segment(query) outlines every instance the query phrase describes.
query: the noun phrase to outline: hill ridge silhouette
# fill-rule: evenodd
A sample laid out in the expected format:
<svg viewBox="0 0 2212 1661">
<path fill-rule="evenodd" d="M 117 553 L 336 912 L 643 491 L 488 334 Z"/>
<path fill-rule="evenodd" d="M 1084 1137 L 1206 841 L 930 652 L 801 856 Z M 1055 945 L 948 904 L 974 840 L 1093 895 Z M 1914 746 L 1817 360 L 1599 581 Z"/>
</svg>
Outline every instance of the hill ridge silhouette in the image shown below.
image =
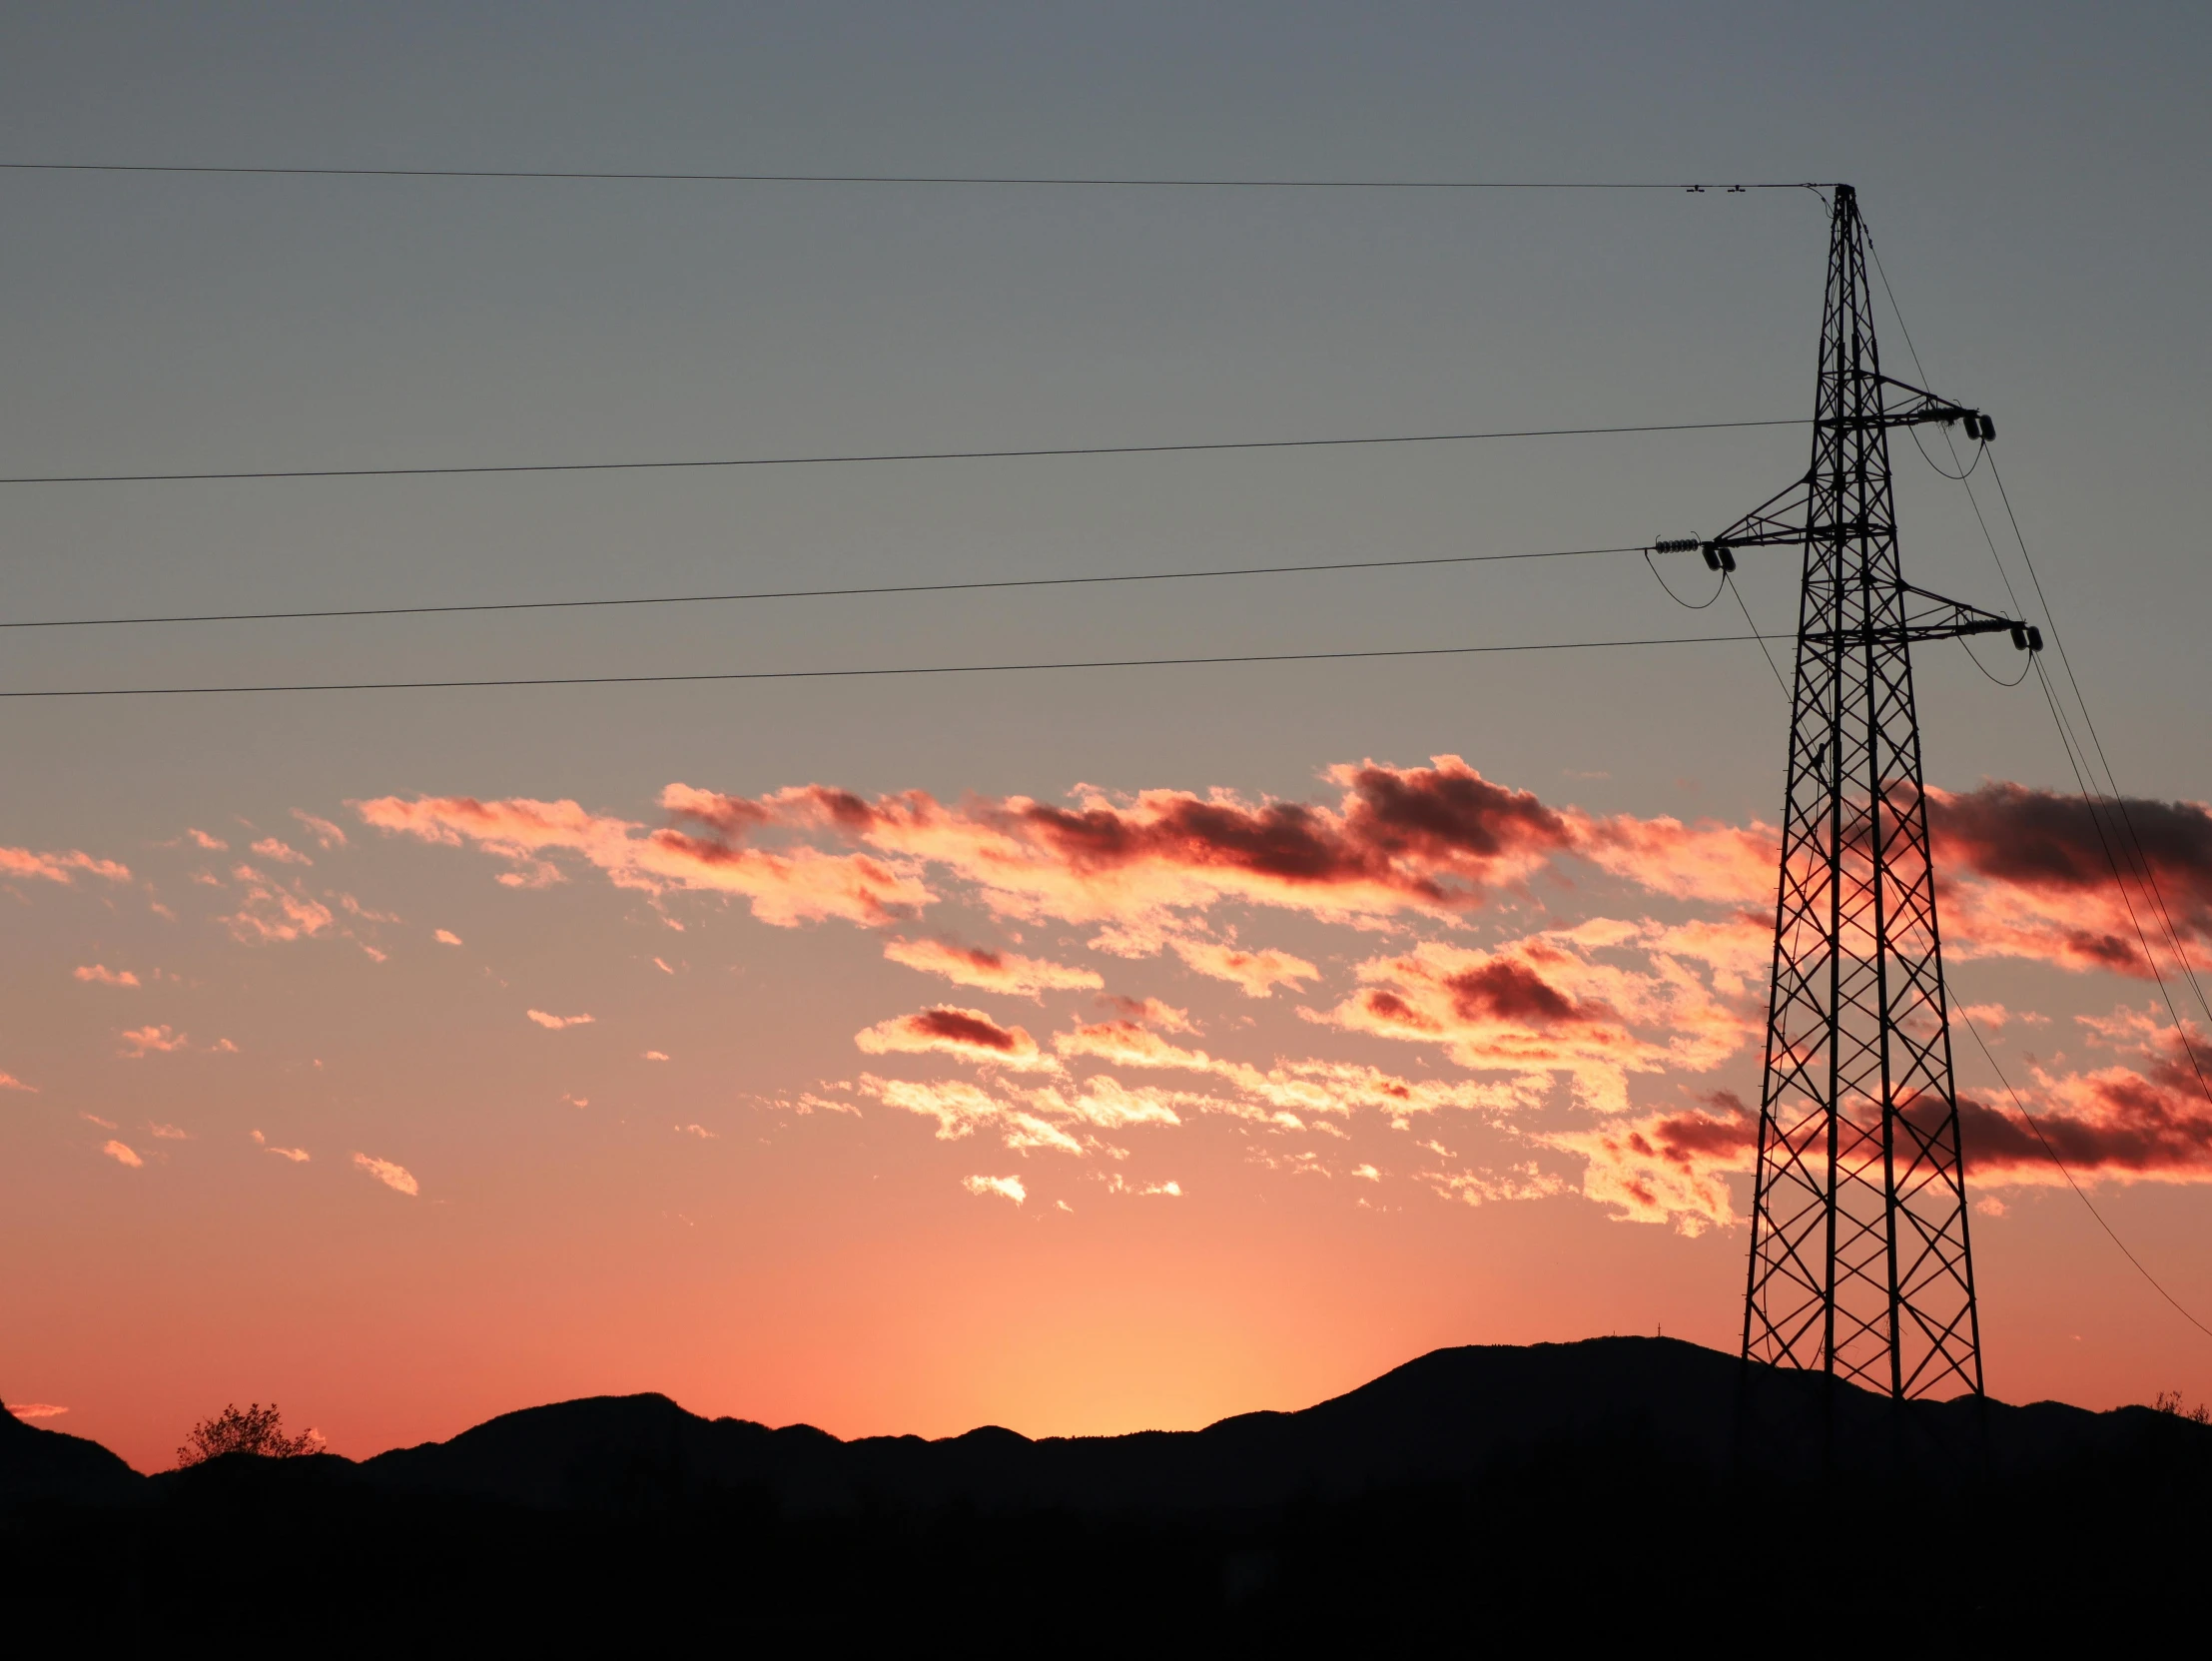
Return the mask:
<svg viewBox="0 0 2212 1661">
<path fill-rule="evenodd" d="M 1200 1429 L 1033 1439 L 996 1424 L 933 1440 L 908 1434 L 841 1439 L 816 1427 L 699 1416 L 660 1393 L 586 1397 L 503 1413 L 452 1436 L 369 1457 L 222 1458 L 144 1477 L 94 1442 L 12 1422 L 0 1429 L 0 1596 L 142 1644 L 188 1633 L 298 1645 L 337 1633 L 381 1647 L 408 1621 L 458 1644 L 635 1650 L 709 1634 L 791 1648 L 942 1633 L 986 1650 L 1048 1640 L 1074 1651 L 1241 1644 L 1371 1652 L 1380 1635 L 1556 1643 L 1563 1628 L 1650 1642 L 1660 1615 L 1724 1596 L 1747 1618 L 1801 1624 L 1807 1609 L 1800 1573 L 1720 1576 L 1764 1530 L 1840 1542 L 1834 1570 L 1919 1636 L 2048 1638 L 2076 1615 L 2101 1639 L 2156 1618 L 2191 1619 L 2212 1516 L 2212 1427 L 2142 1406 L 2097 1413 L 2060 1403 L 1892 1402 L 1816 1374 L 1775 1372 L 1678 1339 L 1610 1337 L 1576 1343 L 1440 1348 L 1310 1407 L 1237 1413 Z M 2098 1595 L 2052 1609 L 2053 1584 Z"/>
</svg>

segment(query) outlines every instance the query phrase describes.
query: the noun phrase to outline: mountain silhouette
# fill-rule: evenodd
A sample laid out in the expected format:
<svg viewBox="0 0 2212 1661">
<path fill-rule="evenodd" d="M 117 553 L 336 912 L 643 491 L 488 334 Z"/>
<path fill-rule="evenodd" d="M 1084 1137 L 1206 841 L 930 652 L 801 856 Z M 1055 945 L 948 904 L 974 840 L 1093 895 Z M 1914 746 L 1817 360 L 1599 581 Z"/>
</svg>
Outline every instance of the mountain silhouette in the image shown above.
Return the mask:
<svg viewBox="0 0 2212 1661">
<path fill-rule="evenodd" d="M 452 1642 L 646 1647 L 703 1637 L 787 1647 L 954 1635 L 971 1648 L 1370 1647 L 1385 1636 L 1531 1642 L 1576 1635 L 1689 1636 L 1724 1618 L 1841 1621 L 1868 1597 L 1915 1636 L 2047 1638 L 2092 1614 L 2099 1639 L 2192 1606 L 2212 1525 L 2212 1428 L 2164 1411 L 1962 1401 L 1898 1404 L 1817 1375 L 1776 1371 L 1674 1339 L 1613 1337 L 1576 1343 L 1441 1349 L 1302 1411 L 1245 1413 L 1195 1431 L 1035 1440 L 995 1426 L 944 1439 L 862 1437 L 696 1416 L 660 1394 L 588 1398 L 509 1412 L 453 1437 L 365 1459 L 231 1456 L 145 1478 L 93 1443 L 11 1422 L 0 1434 L 0 1585 L 19 1607 L 72 1607 L 91 1630 L 144 1641 L 184 1635 L 342 1647 L 414 1622 Z"/>
</svg>

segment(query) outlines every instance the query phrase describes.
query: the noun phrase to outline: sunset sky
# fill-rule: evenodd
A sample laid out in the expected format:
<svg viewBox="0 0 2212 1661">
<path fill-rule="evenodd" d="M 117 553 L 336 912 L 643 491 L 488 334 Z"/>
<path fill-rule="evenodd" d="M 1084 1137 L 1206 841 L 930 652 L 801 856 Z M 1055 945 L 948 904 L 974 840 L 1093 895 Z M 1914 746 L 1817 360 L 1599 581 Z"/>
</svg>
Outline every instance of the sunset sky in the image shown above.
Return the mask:
<svg viewBox="0 0 2212 1661">
<path fill-rule="evenodd" d="M 1313 1402 L 1437 1345 L 1655 1331 L 1735 1347 L 1788 711 L 1754 645 L 1593 652 L 657 686 L 0 701 L 0 1388 L 10 1406 L 160 1467 L 197 1416 L 258 1399 L 357 1457 L 559 1397 L 657 1388 L 694 1410 L 861 1432 L 1118 1432 Z M 1836 42 L 1828 8 L 1026 7 L 851 7 L 100 8 L 0 19 L 0 160 L 744 171 L 1551 179 L 1852 179 L 1932 385 L 1995 415 L 2005 486 L 2180 933 L 2212 970 L 2212 661 L 2201 515 L 2206 22 L 2182 7 L 1869 9 Z M 788 455 L 1769 419 L 1810 410 L 1827 226 L 1809 194 L 1106 192 L 8 174 L 8 475 Z M 1719 529 L 1804 469 L 1802 426 L 1358 449 L 459 478 L 0 486 L 5 621 L 884 584 L 1626 547 Z M 0 690 L 856 667 L 1424 647 L 1741 632 L 1742 618 L 1677 609 L 1633 552 L 1509 563 L 1089 587 L 415 618 L 5 630 Z M 1951 988 L 2117 1233 L 2183 1305 L 2212 1317 L 2212 1113 L 2115 894 L 2035 679 L 2003 689 L 1954 644 L 1916 658 Z M 1988 1386 L 2005 1399 L 2212 1398 L 2212 1344 L 2140 1278 L 2032 1142 L 1965 1033 L 1957 1036 Z M 1898 445 L 1907 576 L 1998 608 L 2032 586 L 1987 470 L 1956 485 Z M 1742 592 L 1765 629 L 1790 626 L 1796 556 L 1747 553 Z M 1709 591 L 1695 555 L 1662 569 L 1687 598 Z"/>
</svg>

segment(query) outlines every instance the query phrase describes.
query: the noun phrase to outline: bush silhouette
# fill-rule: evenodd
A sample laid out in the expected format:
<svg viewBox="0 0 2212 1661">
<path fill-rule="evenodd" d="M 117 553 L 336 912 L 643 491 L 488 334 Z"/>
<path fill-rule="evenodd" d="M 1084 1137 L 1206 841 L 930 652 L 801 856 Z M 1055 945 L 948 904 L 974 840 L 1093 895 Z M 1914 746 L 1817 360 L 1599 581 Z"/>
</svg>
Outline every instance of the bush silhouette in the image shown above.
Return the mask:
<svg viewBox="0 0 2212 1661">
<path fill-rule="evenodd" d="M 186 1443 L 178 1449 L 177 1464 L 181 1469 L 228 1453 L 241 1452 L 266 1457 L 294 1457 L 321 1451 L 325 1444 L 322 1434 L 312 1427 L 295 1437 L 284 1434 L 279 1406 L 274 1402 L 265 1408 L 256 1402 L 243 1411 L 232 1402 L 218 1415 L 195 1424 Z"/>
</svg>

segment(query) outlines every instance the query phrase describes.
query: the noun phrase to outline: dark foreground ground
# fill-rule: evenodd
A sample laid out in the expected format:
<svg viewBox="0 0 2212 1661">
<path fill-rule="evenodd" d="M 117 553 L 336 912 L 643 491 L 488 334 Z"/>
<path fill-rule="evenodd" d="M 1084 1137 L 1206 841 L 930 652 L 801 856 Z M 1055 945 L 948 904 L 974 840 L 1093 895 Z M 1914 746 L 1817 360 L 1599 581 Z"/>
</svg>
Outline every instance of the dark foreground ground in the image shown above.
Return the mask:
<svg viewBox="0 0 2212 1661">
<path fill-rule="evenodd" d="M 509 1413 L 450 1440 L 368 1459 L 224 1460 L 146 1479 L 95 1444 L 0 1419 L 0 1591 L 15 1635 L 55 1631 L 64 1645 L 212 1640 L 323 1653 L 492 1646 L 642 1652 L 924 1643 L 986 1651 L 1370 1650 L 1406 1638 L 1503 1651 L 1610 1639 L 1642 1648 L 1923 1649 L 1941 1641 L 2146 1643 L 2164 1628 L 2200 1632 L 2212 1531 L 2212 1428 L 2140 1407 L 2098 1415 L 2056 1404 L 1891 1404 L 1808 1375 L 1776 1373 L 1676 1340 L 1615 1338 L 1575 1344 L 1440 1350 L 1304 1412 L 1247 1414 L 1195 1432 L 1033 1442 L 1004 1430 L 842 1442 L 814 1429 L 695 1418 L 661 1396 L 598 1398 Z"/>
</svg>

